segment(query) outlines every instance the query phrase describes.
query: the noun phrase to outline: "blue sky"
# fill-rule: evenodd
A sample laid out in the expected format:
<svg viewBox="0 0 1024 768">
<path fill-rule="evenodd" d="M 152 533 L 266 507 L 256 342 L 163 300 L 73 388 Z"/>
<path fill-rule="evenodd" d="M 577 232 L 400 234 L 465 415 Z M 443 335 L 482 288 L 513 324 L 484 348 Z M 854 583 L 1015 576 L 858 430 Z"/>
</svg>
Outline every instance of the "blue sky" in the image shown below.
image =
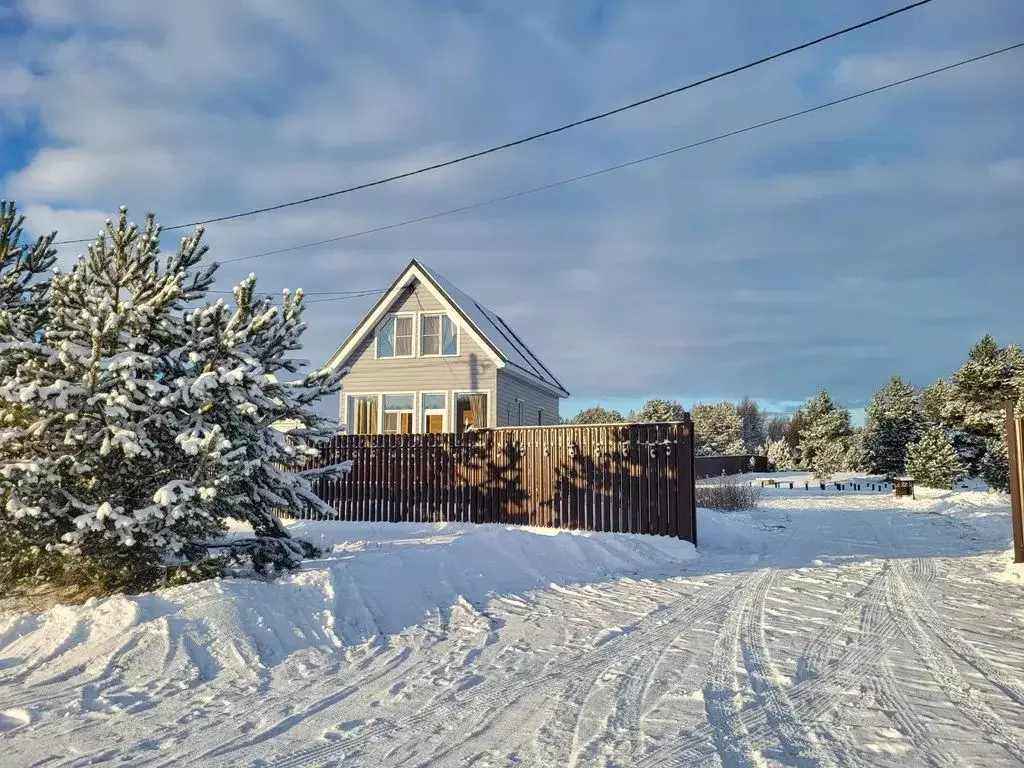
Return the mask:
<svg viewBox="0 0 1024 768">
<path fill-rule="evenodd" d="M 792 122 L 568 187 L 367 237 L 225 266 L 219 274 L 223 289 L 252 269 L 265 289 L 349 290 L 382 287 L 414 256 L 501 312 L 577 396 L 566 410 L 598 401 L 623 408 L 653 396 L 706 400 L 751 396 L 772 404 L 796 403 L 825 386 L 842 402 L 857 408 L 894 372 L 921 386 L 954 369 L 975 339 L 990 331 L 1003 343 L 1024 341 L 1018 308 L 1024 235 L 1024 54 L 1018 52 Z M 145 4 L 124 0 L 0 0 L 0 195 L 16 198 L 36 232 L 57 228 L 64 237 L 88 236 L 124 202 L 139 220 L 150 209 L 166 225 L 307 196 L 488 146 L 678 85 L 890 9 L 897 3 L 746 2 L 464 3 L 273 2 L 269 0 Z M 1024 39 L 1024 5 L 1017 0 L 939 0 L 888 22 L 700 89 L 542 141 L 414 179 L 270 215 L 209 227 L 211 255 L 226 259 L 370 228 L 516 191 L 704 138 Z M 307 357 L 323 361 L 373 301 L 363 299 L 310 304 Z"/>
</svg>

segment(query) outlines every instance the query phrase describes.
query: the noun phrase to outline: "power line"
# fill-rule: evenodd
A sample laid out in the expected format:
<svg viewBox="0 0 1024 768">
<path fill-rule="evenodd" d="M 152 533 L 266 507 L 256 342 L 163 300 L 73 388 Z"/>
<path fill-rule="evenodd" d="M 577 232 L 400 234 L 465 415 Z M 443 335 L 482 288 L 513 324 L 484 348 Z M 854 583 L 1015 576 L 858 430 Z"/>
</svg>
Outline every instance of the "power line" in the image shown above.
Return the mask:
<svg viewBox="0 0 1024 768">
<path fill-rule="evenodd" d="M 587 173 L 497 197 L 394 223 L 330 238 L 220 261 L 224 264 L 260 258 L 360 237 L 483 207 L 563 186 L 713 143 L 819 111 L 919 80 L 1024 47 L 1024 42 L 1015 44 L 857 93 L 695 142 Z"/>
<path fill-rule="evenodd" d="M 339 292 L 307 292 L 303 291 L 304 295 L 330 295 L 326 298 L 312 299 L 304 302 L 305 304 L 336 301 L 362 298 L 368 296 L 380 294 L 386 292 L 386 288 L 380 289 L 366 289 L 357 291 Z M 233 295 L 233 291 L 217 290 L 211 290 L 207 293 Z M 259 292 L 257 295 L 263 296 L 272 294 L 276 292 Z"/>
<path fill-rule="evenodd" d="M 328 302 L 360 298 L 384 293 L 388 290 L 386 289 L 376 289 L 368 290 L 358 295 L 339 296 L 335 297 L 315 299 L 305 302 L 306 304 Z"/>
<path fill-rule="evenodd" d="M 844 28 L 750 62 L 657 94 L 596 114 L 515 140 L 448 160 L 357 185 L 300 199 L 245 211 L 176 225 L 163 228 L 164 232 L 243 218 L 310 203 L 385 184 L 458 164 L 553 135 L 633 109 L 739 73 L 875 24 L 929 3 L 934 0 L 918 0 L 909 4 L 851 26 Z M 92 242 L 94 238 L 57 241 L 53 244 L 71 244 Z"/>
<path fill-rule="evenodd" d="M 340 291 L 303 291 L 304 295 L 309 296 L 319 295 L 334 296 L 362 295 L 367 293 L 376 291 L 378 289 L 358 289 L 360 290 Z M 210 289 L 208 293 L 229 295 L 233 295 L 234 290 L 214 290 Z"/>
</svg>

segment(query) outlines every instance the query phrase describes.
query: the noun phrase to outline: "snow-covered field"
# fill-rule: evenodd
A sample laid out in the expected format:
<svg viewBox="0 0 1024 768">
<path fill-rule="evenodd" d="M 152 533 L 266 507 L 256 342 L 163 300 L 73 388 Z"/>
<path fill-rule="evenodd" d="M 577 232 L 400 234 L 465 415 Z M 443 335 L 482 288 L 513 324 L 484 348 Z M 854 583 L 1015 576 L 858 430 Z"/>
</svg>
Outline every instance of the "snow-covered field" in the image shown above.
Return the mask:
<svg viewBox="0 0 1024 768">
<path fill-rule="evenodd" d="M 1007 499 L 981 491 L 921 492 L 915 501 L 867 491 L 808 491 L 766 489 L 762 508 L 753 513 L 699 514 L 700 555 L 686 543 L 658 538 L 447 525 L 302 524 L 300 533 L 334 547 L 331 554 L 276 582 L 220 581 L 35 614 L 0 615 L 0 765 L 70 766 L 98 764 L 284 766 L 408 765 L 865 766 L 997 766 L 1024 763 L 1024 580 L 1010 562 Z"/>
</svg>

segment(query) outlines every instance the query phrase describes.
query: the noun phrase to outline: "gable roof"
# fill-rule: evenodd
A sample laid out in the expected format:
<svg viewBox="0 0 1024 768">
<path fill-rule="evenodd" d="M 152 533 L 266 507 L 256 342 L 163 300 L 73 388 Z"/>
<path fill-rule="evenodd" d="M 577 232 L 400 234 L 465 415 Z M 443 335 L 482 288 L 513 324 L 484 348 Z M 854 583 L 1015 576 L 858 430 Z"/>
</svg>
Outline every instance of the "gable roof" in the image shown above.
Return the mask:
<svg viewBox="0 0 1024 768">
<path fill-rule="evenodd" d="M 450 313 L 461 318 L 464 326 L 471 336 L 492 358 L 496 365 L 519 377 L 550 391 L 560 397 L 568 397 L 569 393 L 553 374 L 500 316 L 464 292 L 438 273 L 425 267 L 414 259 L 396 279 L 389 288 L 363 318 L 346 340 L 325 364 L 325 368 L 333 369 L 345 362 L 359 344 L 376 328 L 377 324 L 404 291 L 416 280 L 424 285 Z"/>
</svg>

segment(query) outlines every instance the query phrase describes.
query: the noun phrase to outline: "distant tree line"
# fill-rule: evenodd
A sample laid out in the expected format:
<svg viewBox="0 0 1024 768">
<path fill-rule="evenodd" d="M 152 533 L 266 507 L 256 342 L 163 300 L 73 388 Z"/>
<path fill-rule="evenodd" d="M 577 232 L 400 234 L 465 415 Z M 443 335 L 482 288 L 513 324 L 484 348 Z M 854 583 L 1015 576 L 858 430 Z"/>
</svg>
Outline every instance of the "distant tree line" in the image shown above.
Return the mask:
<svg viewBox="0 0 1024 768">
<path fill-rule="evenodd" d="M 823 479 L 842 471 L 869 472 L 891 478 L 908 473 L 924 485 L 947 488 L 963 476 L 981 476 L 994 490 L 1008 490 L 1008 466 L 1003 428 L 1005 402 L 1013 402 L 1024 411 L 1024 353 L 1019 345 L 1001 346 L 988 334 L 971 348 L 965 362 L 947 379 L 940 379 L 921 391 L 895 375 L 873 395 L 863 429 L 852 425 L 849 411 L 835 403 L 826 389 L 807 401 L 791 415 L 765 413 L 753 400 L 694 405 L 692 411 L 698 455 L 763 454 L 777 471 L 806 470 Z M 674 400 L 656 399 L 648 401 L 640 410 L 626 414 L 598 406 L 581 411 L 569 423 L 578 424 L 671 421 L 680 420 L 686 409 Z"/>
</svg>

